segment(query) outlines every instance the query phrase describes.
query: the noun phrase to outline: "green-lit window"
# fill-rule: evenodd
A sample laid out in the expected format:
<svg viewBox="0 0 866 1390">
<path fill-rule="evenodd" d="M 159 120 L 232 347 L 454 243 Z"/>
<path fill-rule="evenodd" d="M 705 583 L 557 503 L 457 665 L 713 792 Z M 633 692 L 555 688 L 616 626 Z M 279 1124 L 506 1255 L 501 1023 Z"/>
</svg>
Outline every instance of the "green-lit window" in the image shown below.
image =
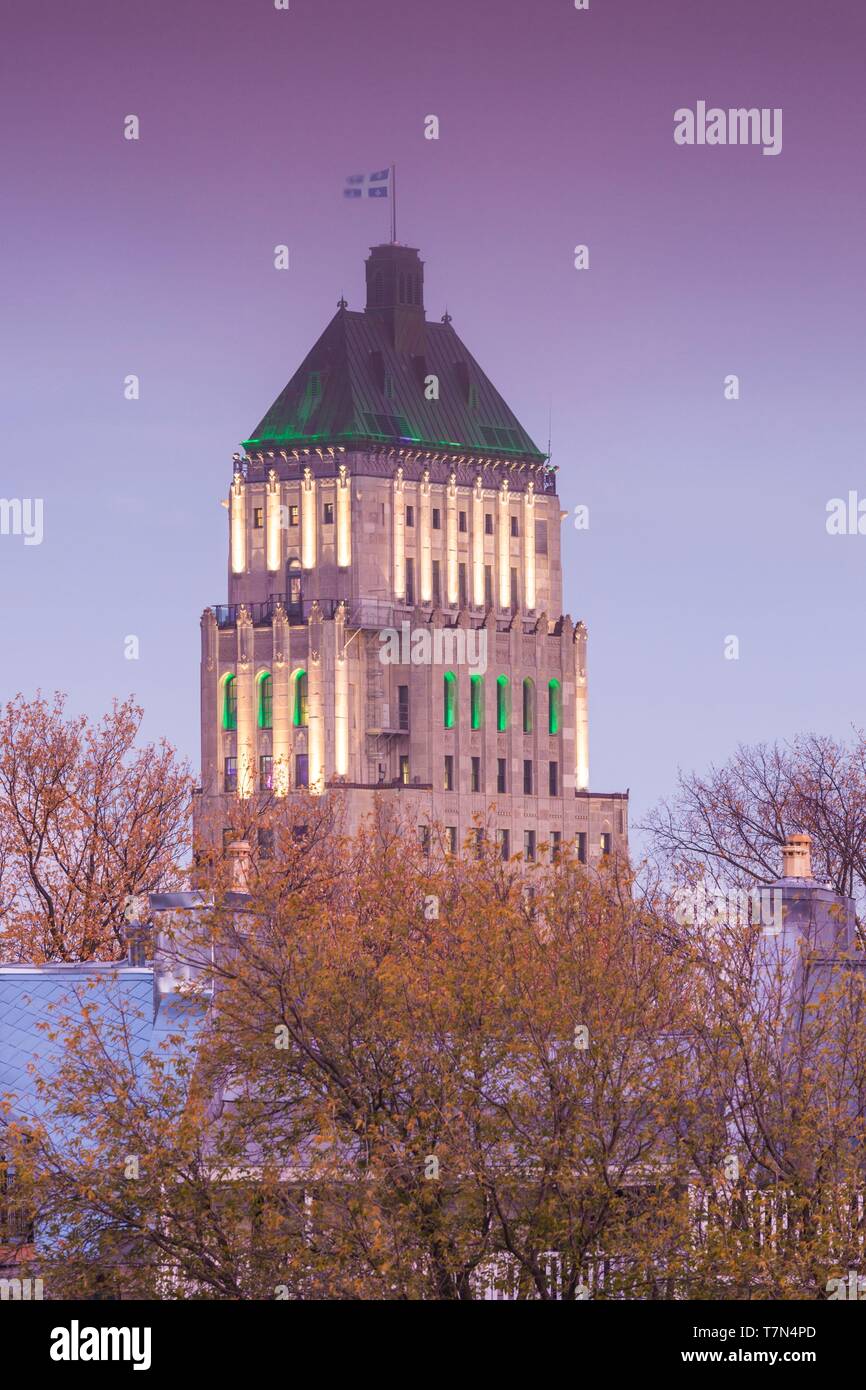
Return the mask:
<svg viewBox="0 0 866 1390">
<path fill-rule="evenodd" d="M 483 676 L 476 674 L 471 677 L 470 691 L 471 697 L 471 728 L 476 731 L 482 727 L 483 719 L 484 684 Z"/>
<path fill-rule="evenodd" d="M 450 672 L 446 672 L 443 681 L 443 722 L 445 728 L 453 728 L 455 723 L 457 685 L 456 676 Z"/>
<path fill-rule="evenodd" d="M 534 707 L 534 686 L 531 678 L 524 678 L 522 689 L 523 709 L 523 732 L 527 734 L 533 732 Z"/>
<path fill-rule="evenodd" d="M 264 673 L 259 678 L 258 724 L 260 728 L 267 729 L 272 728 L 272 676 L 268 673 Z"/>
<path fill-rule="evenodd" d="M 236 680 L 234 674 L 230 674 L 225 677 L 223 688 L 223 703 L 222 722 L 224 730 L 237 730 L 237 691 Z"/>
<path fill-rule="evenodd" d="M 560 731 L 561 717 L 561 690 L 559 680 L 551 679 L 549 683 L 548 696 L 549 734 L 556 734 Z"/>
<path fill-rule="evenodd" d="M 501 675 L 497 678 L 497 727 L 499 731 L 504 731 L 508 728 L 509 706 L 509 684 L 507 676 Z"/>
<path fill-rule="evenodd" d="M 308 700 L 307 673 L 303 670 L 299 670 L 295 676 L 293 723 L 297 726 L 306 726 L 308 722 Z"/>
</svg>

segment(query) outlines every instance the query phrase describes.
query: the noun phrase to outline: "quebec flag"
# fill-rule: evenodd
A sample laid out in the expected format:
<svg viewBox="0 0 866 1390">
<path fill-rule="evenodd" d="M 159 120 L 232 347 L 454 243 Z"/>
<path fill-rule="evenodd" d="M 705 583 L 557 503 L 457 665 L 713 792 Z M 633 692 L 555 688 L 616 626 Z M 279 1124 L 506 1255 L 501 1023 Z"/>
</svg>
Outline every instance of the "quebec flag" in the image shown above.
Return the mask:
<svg viewBox="0 0 866 1390">
<path fill-rule="evenodd" d="M 348 176 L 344 190 L 344 197 L 349 198 L 388 198 L 391 184 L 391 169 L 387 168 L 367 175 L 360 174 Z"/>
</svg>

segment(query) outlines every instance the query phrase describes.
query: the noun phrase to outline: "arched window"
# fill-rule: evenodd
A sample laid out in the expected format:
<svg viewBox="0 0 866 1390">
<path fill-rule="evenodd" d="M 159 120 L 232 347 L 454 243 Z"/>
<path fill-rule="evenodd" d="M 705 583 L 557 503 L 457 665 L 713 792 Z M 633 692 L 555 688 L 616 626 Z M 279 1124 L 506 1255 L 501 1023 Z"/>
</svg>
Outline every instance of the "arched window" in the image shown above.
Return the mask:
<svg viewBox="0 0 866 1390">
<path fill-rule="evenodd" d="M 499 731 L 504 731 L 508 728 L 509 708 L 509 684 L 507 676 L 501 675 L 497 678 L 497 727 Z"/>
<path fill-rule="evenodd" d="M 225 730 L 237 730 L 237 691 L 236 678 L 232 672 L 224 678 L 223 691 L 222 723 Z"/>
<path fill-rule="evenodd" d="M 523 732 L 527 734 L 533 732 L 534 717 L 535 691 L 533 681 L 528 677 L 523 680 L 522 688 L 523 706 L 522 712 L 523 720 Z"/>
<path fill-rule="evenodd" d="M 270 673 L 264 671 L 258 678 L 258 724 L 261 729 L 272 729 L 272 678 Z"/>
<path fill-rule="evenodd" d="M 481 728 L 483 723 L 484 677 L 475 673 L 471 678 L 470 690 L 471 702 L 471 729 L 476 730 Z"/>
<path fill-rule="evenodd" d="M 299 669 L 294 676 L 294 699 L 293 722 L 296 727 L 307 726 L 308 722 L 308 697 L 307 674 L 303 669 Z"/>
<path fill-rule="evenodd" d="M 556 734 L 560 731 L 561 715 L 561 690 L 559 681 L 554 678 L 549 681 L 548 696 L 549 734 Z"/>
<path fill-rule="evenodd" d="M 300 560 L 294 558 L 289 562 L 287 574 L 287 602 L 289 613 L 297 615 L 302 612 L 302 569 Z"/>
<path fill-rule="evenodd" d="M 457 686 L 456 676 L 451 672 L 445 672 L 443 682 L 443 722 L 445 728 L 453 728 L 455 721 Z"/>
</svg>

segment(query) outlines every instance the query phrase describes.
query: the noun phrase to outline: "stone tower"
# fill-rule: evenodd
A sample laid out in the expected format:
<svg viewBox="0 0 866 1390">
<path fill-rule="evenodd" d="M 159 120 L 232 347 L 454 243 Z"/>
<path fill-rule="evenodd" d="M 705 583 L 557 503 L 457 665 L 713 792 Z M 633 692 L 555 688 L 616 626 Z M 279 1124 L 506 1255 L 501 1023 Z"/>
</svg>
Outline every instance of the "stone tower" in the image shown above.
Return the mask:
<svg viewBox="0 0 866 1390">
<path fill-rule="evenodd" d="M 587 629 L 561 612 L 560 511 L 555 472 L 459 338 L 447 313 L 440 323 L 425 318 L 422 262 L 415 248 L 381 244 L 367 259 L 365 311 L 349 311 L 345 301 L 235 459 L 229 497 L 229 603 L 204 610 L 201 627 L 202 785 L 198 820 L 214 830 L 227 823 L 226 798 L 321 795 L 343 787 L 350 825 L 371 810 L 375 794 L 392 799 L 413 818 L 423 839 L 431 822 L 442 826 L 448 847 L 461 847 L 480 815 L 507 856 L 575 840 L 580 855 L 591 862 L 627 840 L 627 794 L 589 793 Z"/>
</svg>

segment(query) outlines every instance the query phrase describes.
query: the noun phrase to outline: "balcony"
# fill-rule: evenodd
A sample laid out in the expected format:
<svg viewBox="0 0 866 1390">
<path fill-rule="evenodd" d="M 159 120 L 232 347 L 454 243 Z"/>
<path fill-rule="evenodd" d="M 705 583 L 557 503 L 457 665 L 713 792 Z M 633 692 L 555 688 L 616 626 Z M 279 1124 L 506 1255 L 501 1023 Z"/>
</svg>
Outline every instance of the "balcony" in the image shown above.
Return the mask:
<svg viewBox="0 0 866 1390">
<path fill-rule="evenodd" d="M 288 603 L 285 594 L 271 594 L 266 601 L 243 604 L 214 605 L 212 610 L 219 628 L 232 628 L 236 623 L 242 606 L 246 609 L 254 626 L 266 625 L 271 622 L 278 604 L 282 604 L 290 625 L 306 625 L 312 611 L 314 600 L 306 600 L 296 603 Z M 319 599 L 319 608 L 323 618 L 334 618 L 340 600 L 332 599 Z"/>
</svg>

